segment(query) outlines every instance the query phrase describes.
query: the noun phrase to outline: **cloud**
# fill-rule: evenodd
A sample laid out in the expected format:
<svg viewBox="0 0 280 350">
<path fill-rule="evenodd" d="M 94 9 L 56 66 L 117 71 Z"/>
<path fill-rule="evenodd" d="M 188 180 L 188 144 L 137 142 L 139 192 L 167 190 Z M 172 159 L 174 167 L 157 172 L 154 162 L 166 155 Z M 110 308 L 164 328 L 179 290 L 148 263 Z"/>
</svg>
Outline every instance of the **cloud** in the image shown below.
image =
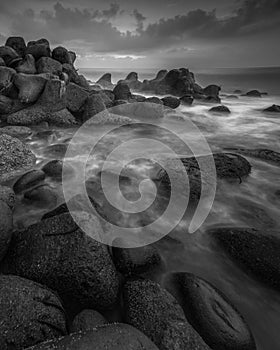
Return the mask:
<svg viewBox="0 0 280 350">
<path fill-rule="evenodd" d="M 141 33 L 143 30 L 144 26 L 144 22 L 147 18 L 141 13 L 136 9 L 134 9 L 133 14 L 133 15 L 136 20 L 137 25 L 136 30 L 137 32 Z"/>
</svg>

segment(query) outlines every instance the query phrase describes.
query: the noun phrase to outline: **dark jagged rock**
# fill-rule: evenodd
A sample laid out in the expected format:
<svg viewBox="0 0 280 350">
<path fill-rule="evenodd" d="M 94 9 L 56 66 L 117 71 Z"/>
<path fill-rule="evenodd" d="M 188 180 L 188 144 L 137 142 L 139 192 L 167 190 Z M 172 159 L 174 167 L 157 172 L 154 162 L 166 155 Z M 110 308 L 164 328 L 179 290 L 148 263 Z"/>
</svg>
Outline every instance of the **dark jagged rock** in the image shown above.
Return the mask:
<svg viewBox="0 0 280 350">
<path fill-rule="evenodd" d="M 251 97 L 262 97 L 262 94 L 257 90 L 252 90 L 248 92 L 244 95 L 246 96 Z"/>
<path fill-rule="evenodd" d="M 8 97 L 1 95 L 0 96 L 0 114 L 4 115 L 8 115 L 19 111 L 25 108 L 26 106 L 21 102 L 17 100 L 14 100 Z"/>
<path fill-rule="evenodd" d="M 172 295 L 155 283 L 149 280 L 135 279 L 126 281 L 123 289 L 124 293 L 124 307 L 125 321 L 138 329 L 145 334 L 157 345 L 160 350 L 191 349 L 195 349 L 199 350 L 206 349 L 210 349 L 187 321 L 181 308 Z"/>
<path fill-rule="evenodd" d="M 142 95 L 134 94 L 132 94 L 131 102 L 144 102 L 146 101 L 146 97 Z"/>
<path fill-rule="evenodd" d="M 57 47 L 52 51 L 52 58 L 57 61 L 61 63 L 62 64 L 72 64 L 72 55 L 70 55 L 69 51 L 65 48 L 61 46 Z"/>
<path fill-rule="evenodd" d="M 40 344 L 26 350 L 50 350 L 54 349 L 59 350 L 128 350 L 158 350 L 158 348 L 143 334 L 135 328 L 125 324 L 112 324 L 114 325 L 100 326 L 91 331 L 80 333 L 76 333 L 60 339 Z"/>
<path fill-rule="evenodd" d="M 233 148 L 228 148 L 228 150 L 230 150 L 240 154 L 248 156 L 270 162 L 276 165 L 279 165 L 280 167 L 280 153 L 272 150 L 266 149 L 253 149 Z"/>
<path fill-rule="evenodd" d="M 150 80 L 144 80 L 142 85 L 142 89 L 140 90 L 147 91 L 153 91 L 155 87 L 157 82 L 164 78 L 168 71 L 166 70 L 162 70 L 160 71 L 159 71 L 154 79 Z"/>
<path fill-rule="evenodd" d="M 92 91 L 91 90 L 90 95 L 97 95 L 101 97 L 103 101 L 104 105 L 105 103 L 106 108 L 110 108 L 113 107 L 114 103 L 114 94 L 113 97 L 109 94 L 104 92 L 104 90 L 101 91 Z"/>
<path fill-rule="evenodd" d="M 62 180 L 62 178 L 63 170 L 65 175 L 69 175 L 73 174 L 73 170 L 71 166 L 70 168 L 70 165 L 63 164 L 63 161 L 61 160 L 53 160 L 46 163 L 42 169 L 42 170 L 47 176 L 52 178 L 55 180 Z"/>
<path fill-rule="evenodd" d="M 44 284 L 57 291 L 66 304 L 77 313 L 83 309 L 88 308 L 99 310 L 110 308 L 116 303 L 118 295 L 119 283 L 118 277 L 113 263 L 105 246 L 99 243 L 82 232 L 73 220 L 70 214 L 63 214 L 45 220 L 29 227 L 24 231 L 15 233 L 12 240 L 9 251 L 2 264 L 2 272 L 10 274 L 15 274 Z M 100 224 L 96 220 L 96 226 L 91 228 L 95 234 L 103 234 Z"/>
<path fill-rule="evenodd" d="M 69 51 L 69 53 L 71 58 L 71 62 L 73 65 L 76 60 L 76 56 L 77 57 L 75 52 L 71 51 Z"/>
<path fill-rule="evenodd" d="M 35 156 L 27 146 L 22 143 L 19 139 L 9 136 L 3 133 L 0 137 L 0 152 L 1 156 L 0 173 L 0 181 L 6 181 L 14 177 L 19 173 L 25 170 L 29 170 L 34 164 L 36 159 Z"/>
<path fill-rule="evenodd" d="M 237 262 L 244 270 L 262 282 L 280 291 L 280 258 L 279 254 L 280 244 L 280 240 L 276 236 L 272 236 L 271 233 L 265 232 L 261 232 L 252 228 L 223 227 L 210 230 L 208 232 L 211 236 L 215 238 L 231 258 Z"/>
<path fill-rule="evenodd" d="M 13 69 L 8 67 L 2 66 L 0 66 L 0 94 L 2 95 L 9 96 L 9 94 L 11 91 L 13 87 L 13 81 L 15 74 L 16 76 L 16 71 Z"/>
<path fill-rule="evenodd" d="M 57 205 L 57 195 L 54 189 L 47 185 L 42 185 L 29 190 L 27 190 L 24 195 L 24 198 L 37 204 L 37 206 L 48 207 L 53 207 Z"/>
<path fill-rule="evenodd" d="M 264 112 L 280 113 L 280 107 L 279 105 L 275 105 L 275 104 L 271 106 L 265 109 L 264 108 Z"/>
<path fill-rule="evenodd" d="M 26 44 L 24 38 L 20 37 L 9 37 L 6 42 L 5 46 L 7 46 L 13 48 L 17 53 L 20 57 L 24 57 L 26 49 Z"/>
<path fill-rule="evenodd" d="M 30 54 L 28 54 L 24 56 L 24 57 L 15 68 L 18 73 L 31 74 L 36 74 L 37 72 L 35 61 L 34 57 Z"/>
<path fill-rule="evenodd" d="M 44 39 L 40 39 L 36 41 L 32 41 L 28 42 L 26 52 L 26 54 L 30 54 L 34 57 L 36 61 L 40 59 L 42 57 L 49 57 L 51 56 L 51 52 L 50 47 L 48 40 Z"/>
<path fill-rule="evenodd" d="M 0 184 L 0 200 L 8 205 L 10 209 L 12 209 L 14 208 L 15 200 L 15 194 L 13 190 L 10 187 L 6 186 L 1 186 Z"/>
<path fill-rule="evenodd" d="M 84 105 L 84 110 L 82 118 L 82 122 L 86 122 L 87 121 L 99 113 L 105 110 L 106 108 L 105 104 L 101 96 L 93 94 L 88 97 Z"/>
<path fill-rule="evenodd" d="M 256 346 L 252 334 L 240 313 L 236 309 L 224 295 L 215 287 L 203 279 L 190 273 L 184 272 L 168 274 L 164 282 L 165 287 L 174 297 L 179 303 L 183 309 L 186 317 L 189 322 L 209 346 L 214 350 L 221 350 L 225 349 L 230 350 L 255 350 Z"/>
<path fill-rule="evenodd" d="M 0 128 L 0 134 L 4 133 L 10 136 L 20 138 L 24 138 L 29 136 L 32 134 L 32 130 L 30 128 L 22 126 L 7 126 Z"/>
<path fill-rule="evenodd" d="M 229 114 L 231 113 L 230 109 L 226 106 L 222 105 L 218 106 L 217 106 L 210 109 L 209 112 L 214 113 Z"/>
<path fill-rule="evenodd" d="M 113 92 L 116 100 L 128 100 L 130 99 L 132 95 L 130 89 L 128 85 L 124 83 L 120 83 L 114 88 Z"/>
<path fill-rule="evenodd" d="M 219 96 L 219 91 L 220 93 L 221 87 L 216 85 L 211 84 L 213 85 L 210 85 L 203 89 L 203 93 L 208 96 L 215 96 L 213 97 Z"/>
<path fill-rule="evenodd" d="M 83 88 L 73 83 L 71 83 L 67 85 L 66 90 L 66 105 L 69 110 L 74 114 L 82 111 L 82 107 L 83 107 L 89 95 L 87 91 Z"/>
<path fill-rule="evenodd" d="M 179 107 L 181 102 L 180 99 L 170 96 L 166 97 L 162 98 L 162 99 L 164 106 L 166 106 L 170 108 L 175 109 Z"/>
<path fill-rule="evenodd" d="M 49 124 L 64 127 L 71 127 L 76 125 L 78 123 L 77 122 L 74 116 L 68 111 L 69 110 L 65 108 L 58 111 L 53 112 L 49 114 L 48 113 L 48 118 L 44 121 L 47 121 Z"/>
<path fill-rule="evenodd" d="M 46 84 L 44 90 L 38 101 L 38 104 L 47 109 L 48 112 L 56 112 L 66 108 L 66 86 L 65 82 L 58 79 L 51 79 L 46 82 Z"/>
<path fill-rule="evenodd" d="M 185 105 L 192 105 L 193 101 L 194 100 L 192 96 L 188 95 L 184 96 L 183 95 L 180 99 L 181 103 Z"/>
<path fill-rule="evenodd" d="M 160 98 L 156 97 L 150 97 L 146 99 L 145 102 L 149 103 L 160 104 L 158 105 L 163 105 L 163 102 Z"/>
<path fill-rule="evenodd" d="M 56 75 L 59 75 L 62 71 L 62 67 L 61 63 L 49 57 L 42 57 L 37 61 L 36 65 L 38 74 L 39 73 L 48 73 Z"/>
<path fill-rule="evenodd" d="M 45 173 L 43 171 L 39 170 L 33 170 L 31 171 L 26 173 L 19 178 L 16 182 L 13 187 L 13 189 L 16 194 L 18 194 L 26 190 L 35 186 L 44 181 L 45 177 Z"/>
<path fill-rule="evenodd" d="M 84 332 L 92 330 L 99 326 L 105 325 L 109 323 L 101 314 L 94 310 L 86 309 L 81 312 L 77 315 L 75 317 L 70 328 L 70 332 L 73 333 L 80 332 Z"/>
<path fill-rule="evenodd" d="M 17 88 L 18 88 L 19 92 L 19 100 L 24 103 L 32 103 L 36 102 L 43 91 L 47 82 L 47 81 L 43 76 L 39 75 L 35 75 L 19 73 L 14 77 L 14 83 Z"/>
<path fill-rule="evenodd" d="M 79 83 L 78 85 L 88 90 L 90 90 L 90 85 L 88 81 L 85 77 L 84 75 L 78 75 L 79 79 Z"/>
<path fill-rule="evenodd" d="M 65 63 L 62 65 L 63 71 L 63 72 L 67 73 L 67 74 L 69 78 L 70 82 L 72 82 L 78 85 L 80 85 L 80 77 L 77 72 L 73 65 L 68 63 L 69 64 Z"/>
<path fill-rule="evenodd" d="M 20 125 L 24 126 L 33 125 L 39 124 L 47 120 L 49 115 L 41 106 L 34 105 L 20 110 L 11 114 L 7 117 L 7 123 L 13 125 Z"/>
<path fill-rule="evenodd" d="M 0 57 L 4 60 L 5 64 L 9 67 L 12 67 L 14 63 L 15 64 L 21 60 L 21 59 L 16 51 L 12 48 L 8 46 L 1 46 L 0 49 Z"/>
<path fill-rule="evenodd" d="M 25 349 L 38 343 L 63 336 L 67 334 L 65 315 L 61 302 L 53 292 L 39 284 L 33 282 L 16 276 L 8 276 L 0 275 L 0 292 L 1 296 L 0 301 L 0 346 L 1 350 L 9 350 L 14 349 L 16 350 Z"/>
<path fill-rule="evenodd" d="M 114 88 L 114 84 L 112 82 L 112 77 L 110 73 L 107 73 L 103 75 L 96 83 L 96 84 L 101 86 L 105 89 L 112 89 Z"/>
<path fill-rule="evenodd" d="M 126 84 L 128 85 L 130 89 L 135 90 L 140 90 L 142 86 L 142 84 L 138 79 L 138 74 L 136 72 L 132 72 L 128 74 L 128 75 L 124 80 L 120 80 L 117 84 Z"/>
<path fill-rule="evenodd" d="M 9 247 L 10 242 L 12 237 L 13 222 L 12 215 L 12 211 L 8 204 L 9 203 L 4 202 L 3 199 L 3 191 L 1 186 L 0 191 L 0 196 L 1 194 L 0 201 L 0 261 L 3 259 Z"/>
</svg>

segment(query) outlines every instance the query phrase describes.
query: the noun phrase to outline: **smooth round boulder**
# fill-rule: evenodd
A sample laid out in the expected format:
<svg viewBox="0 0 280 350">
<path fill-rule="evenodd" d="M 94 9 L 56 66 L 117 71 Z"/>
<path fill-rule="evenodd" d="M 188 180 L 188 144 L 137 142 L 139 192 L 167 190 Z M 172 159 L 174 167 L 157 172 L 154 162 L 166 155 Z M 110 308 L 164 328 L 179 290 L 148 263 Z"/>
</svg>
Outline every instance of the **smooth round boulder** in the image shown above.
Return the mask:
<svg viewBox="0 0 280 350">
<path fill-rule="evenodd" d="M 48 73 L 56 75 L 60 75 L 58 74 L 62 73 L 62 64 L 57 61 L 49 57 L 42 57 L 36 62 L 36 66 L 38 74 L 44 73 Z"/>
<path fill-rule="evenodd" d="M 177 97 L 168 96 L 163 98 L 162 97 L 162 101 L 164 105 L 165 106 L 166 106 L 170 108 L 175 109 L 179 107 L 181 102 L 180 99 L 176 98 Z"/>
<path fill-rule="evenodd" d="M 46 83 L 46 79 L 43 77 L 39 75 L 35 75 L 20 73 L 18 73 L 14 78 L 14 83 L 17 88 L 18 88 L 19 92 L 19 100 L 24 103 L 33 103 L 37 101 L 39 97 L 42 93 L 45 87 Z"/>
<path fill-rule="evenodd" d="M 172 273 L 166 276 L 164 282 L 164 286 L 174 297 L 179 303 L 183 309 L 186 317 L 188 321 L 210 347 L 212 350 L 256 350 L 256 345 L 251 332 L 243 318 L 233 305 L 230 302 L 220 291 L 208 282 L 201 278 L 190 273 L 184 272 Z"/>
<path fill-rule="evenodd" d="M 232 113 L 231 112 L 230 110 L 227 106 L 221 105 L 219 106 L 214 107 L 209 110 L 210 113 L 228 114 Z"/>
<path fill-rule="evenodd" d="M 193 104 L 193 100 L 194 100 L 192 96 L 188 95 L 184 95 L 186 96 L 182 96 L 180 99 L 181 103 L 184 105 L 189 105 L 189 106 Z"/>
<path fill-rule="evenodd" d="M 104 325 L 109 323 L 100 313 L 94 310 L 87 309 L 82 311 L 77 315 L 76 315 L 71 325 L 70 329 L 70 333 L 83 332 L 84 332 L 95 329 L 98 326 Z"/>
<path fill-rule="evenodd" d="M 28 42 L 26 52 L 26 54 L 30 54 L 34 57 L 36 61 L 42 57 L 49 57 L 51 56 L 51 52 L 50 47 L 48 40 L 44 39 L 40 39 L 36 41 L 32 41 Z"/>
<path fill-rule="evenodd" d="M 13 223 L 12 214 L 11 208 L 9 207 L 7 203 L 0 199 L 0 261 L 3 259 L 8 249 L 12 236 Z"/>
<path fill-rule="evenodd" d="M 53 207 L 57 205 L 57 195 L 54 189 L 47 185 L 41 185 L 25 192 L 24 197 L 24 198 L 37 204 L 37 206 L 44 207 Z"/>
<path fill-rule="evenodd" d="M 37 72 L 34 58 L 31 54 L 27 54 L 19 63 L 15 68 L 18 73 L 31 74 L 36 74 Z"/>
<path fill-rule="evenodd" d="M 114 88 L 113 92 L 116 100 L 129 100 L 131 98 L 132 94 L 131 94 L 129 86 L 126 84 L 120 83 Z"/>
<path fill-rule="evenodd" d="M 175 349 L 186 349 L 209 350 L 209 348 L 198 334 L 187 321 L 182 309 L 172 295 L 153 281 L 141 279 L 128 280 L 124 285 L 123 290 L 123 296 L 124 304 L 123 309 L 125 322 L 140 330 L 156 344 L 160 350 Z"/>
<path fill-rule="evenodd" d="M 26 49 L 26 45 L 25 41 L 23 37 L 19 37 L 13 36 L 14 37 L 9 37 L 6 42 L 5 46 L 8 46 L 14 49 L 20 57 L 24 57 Z"/>
<path fill-rule="evenodd" d="M 26 350 L 54 350 L 52 349 L 61 350 L 160 350 L 145 335 L 135 328 L 125 324 L 114 324 L 112 325 L 100 326 L 93 330 L 86 332 L 75 333 L 57 340 L 54 340 L 49 342 L 43 343 Z"/>
<path fill-rule="evenodd" d="M 111 308 L 118 301 L 119 287 L 119 277 L 106 247 L 84 233 L 76 224 L 69 213 L 54 216 L 29 227 L 23 231 L 14 233 L 13 241 L 1 267 L 2 272 L 27 278 L 47 286 L 58 292 L 70 313 L 72 309 L 75 314 L 84 309 L 92 308 L 98 311 Z M 104 234 L 97 217 L 95 221 L 91 220 L 93 234 L 100 235 Z"/>
<path fill-rule="evenodd" d="M 35 282 L 15 276 L 10 276 L 0 275 L 0 282 L 0 346 L 1 350 L 12 350 L 10 349 L 20 350 L 51 339 L 58 338 L 67 334 L 67 329 L 65 316 L 65 312 L 61 303 L 57 296 L 49 289 Z"/>
<path fill-rule="evenodd" d="M 13 187 L 14 193 L 18 194 L 31 188 L 37 185 L 45 180 L 45 174 L 43 171 L 39 170 L 31 170 L 20 177 L 16 182 Z"/>
<path fill-rule="evenodd" d="M 280 258 L 279 254 L 280 244 L 280 239 L 268 232 L 261 232 L 252 228 L 223 227 L 214 229 L 208 231 L 208 234 L 214 238 L 232 259 L 238 263 L 246 272 L 250 274 L 258 280 L 275 289 L 280 291 Z"/>
<path fill-rule="evenodd" d="M 0 200 L 8 205 L 10 209 L 12 209 L 14 208 L 15 200 L 15 194 L 13 190 L 10 187 L 6 186 L 1 186 L 0 184 Z"/>
<path fill-rule="evenodd" d="M 264 108 L 264 112 L 275 113 L 280 113 L 280 107 L 279 105 L 275 105 L 275 104 L 271 106 L 265 109 Z"/>
<path fill-rule="evenodd" d="M 11 67 L 14 64 L 20 61 L 21 60 L 17 52 L 12 48 L 8 46 L 1 46 L 0 49 L 0 56 L 4 61 L 6 65 Z"/>
<path fill-rule="evenodd" d="M 61 63 L 62 64 L 72 64 L 72 57 L 67 49 L 61 46 L 57 47 L 52 51 L 52 58 L 57 61 Z"/>
</svg>

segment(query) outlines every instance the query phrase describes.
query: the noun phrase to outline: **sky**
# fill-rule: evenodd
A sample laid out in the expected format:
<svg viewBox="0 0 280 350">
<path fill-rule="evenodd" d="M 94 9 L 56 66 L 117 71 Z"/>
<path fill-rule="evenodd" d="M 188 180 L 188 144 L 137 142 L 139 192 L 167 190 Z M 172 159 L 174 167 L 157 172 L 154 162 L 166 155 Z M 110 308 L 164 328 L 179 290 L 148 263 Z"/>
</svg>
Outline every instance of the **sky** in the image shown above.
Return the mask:
<svg viewBox="0 0 280 350">
<path fill-rule="evenodd" d="M 203 68 L 280 66 L 280 0 L 143 0 L 139 1 L 129 0 L 65 0 L 56 1 L 50 0 L 0 0 L 0 45 L 4 44 L 8 36 L 23 36 L 26 41 L 47 38 L 53 47 L 62 45 L 77 53 L 77 65 L 81 68 L 165 68 L 188 67 L 192 69 Z"/>
</svg>

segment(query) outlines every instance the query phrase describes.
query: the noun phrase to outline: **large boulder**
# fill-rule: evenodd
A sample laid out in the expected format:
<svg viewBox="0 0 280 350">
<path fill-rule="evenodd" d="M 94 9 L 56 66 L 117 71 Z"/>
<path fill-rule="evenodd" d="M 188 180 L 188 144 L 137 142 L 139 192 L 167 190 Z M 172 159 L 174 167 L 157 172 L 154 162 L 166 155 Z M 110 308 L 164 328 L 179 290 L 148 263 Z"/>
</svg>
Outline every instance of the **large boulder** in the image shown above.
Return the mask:
<svg viewBox="0 0 280 350">
<path fill-rule="evenodd" d="M 89 95 L 87 91 L 83 88 L 73 83 L 71 83 L 67 85 L 66 90 L 66 105 L 69 110 L 73 113 L 76 113 L 81 112 L 82 108 L 84 105 Z"/>
<path fill-rule="evenodd" d="M 15 68 L 18 73 L 31 74 L 36 74 L 37 72 L 35 61 L 34 57 L 30 54 L 27 54 L 19 63 Z"/>
<path fill-rule="evenodd" d="M 230 257 L 234 260 L 247 272 L 262 282 L 280 291 L 280 258 L 279 253 L 280 245 L 280 241 L 277 236 L 273 236 L 268 232 L 260 232 L 256 229 L 250 228 L 223 227 L 210 230 L 207 232 L 220 244 Z"/>
<path fill-rule="evenodd" d="M 1 350 L 9 350 L 13 349 L 18 350 L 26 348 L 47 340 L 58 338 L 67 334 L 67 330 L 64 310 L 60 301 L 56 295 L 50 290 L 37 283 L 15 276 L 8 276 L 0 275 L 0 282 L 0 346 Z"/>
<path fill-rule="evenodd" d="M 23 103 L 18 100 L 14 100 L 10 98 L 3 95 L 0 95 L 0 115 L 8 115 L 14 113 L 23 109 L 26 107 Z"/>
<path fill-rule="evenodd" d="M 16 194 L 18 194 L 26 190 L 35 186 L 44 181 L 45 177 L 45 173 L 43 171 L 39 170 L 31 170 L 23 175 L 17 180 L 13 186 L 13 189 Z"/>
<path fill-rule="evenodd" d="M 113 325 L 100 326 L 93 330 L 86 332 L 75 333 L 57 340 L 43 343 L 26 350 L 54 350 L 52 349 L 61 350 L 159 350 L 145 335 L 135 328 L 125 324 L 111 324 Z"/>
<path fill-rule="evenodd" d="M 36 41 L 30 41 L 27 45 L 26 54 L 30 54 L 34 57 L 36 61 L 40 59 L 42 57 L 49 57 L 51 56 L 51 52 L 50 47 L 48 40 L 44 39 L 40 39 Z"/>
<path fill-rule="evenodd" d="M 61 46 L 57 47 L 52 51 L 52 58 L 57 61 L 61 63 L 62 64 L 72 64 L 72 57 L 68 50 L 65 48 Z"/>
<path fill-rule="evenodd" d="M 18 88 L 19 92 L 19 100 L 24 103 L 33 103 L 37 101 L 42 93 L 45 87 L 47 81 L 44 76 L 39 75 L 35 75 L 20 73 L 18 73 L 14 78 L 14 83 L 17 88 Z"/>
<path fill-rule="evenodd" d="M 231 350 L 255 350 L 256 346 L 252 334 L 240 313 L 236 309 L 224 295 L 215 287 L 203 279 L 190 273 L 185 272 L 171 273 L 165 278 L 164 285 L 166 289 L 170 292 L 179 303 L 183 309 L 186 317 L 189 322 L 209 346 L 214 350 L 220 350 L 224 349 Z"/>
<path fill-rule="evenodd" d="M 12 240 L 8 253 L 2 264 L 2 272 L 16 275 L 30 279 L 46 285 L 59 293 L 64 302 L 72 309 L 76 312 L 86 308 L 92 308 L 97 310 L 101 310 L 111 308 L 116 302 L 118 297 L 119 283 L 117 273 L 106 247 L 82 232 L 73 220 L 70 214 L 66 213 L 61 215 L 50 218 L 31 226 L 24 231 L 15 233 Z M 94 234 L 104 234 L 97 218 L 96 225 L 92 227 Z"/>
<path fill-rule="evenodd" d="M 57 204 L 58 197 L 56 192 L 54 189 L 47 185 L 44 184 L 26 191 L 24 194 L 24 198 L 29 201 L 31 201 L 35 206 L 35 203 L 37 207 L 45 207 L 43 208 L 55 207 Z"/>
<path fill-rule="evenodd" d="M 74 116 L 69 112 L 67 108 L 65 108 L 58 111 L 55 111 L 48 114 L 48 117 L 46 121 L 50 124 L 53 125 L 64 127 L 71 127 L 76 125 L 78 123 L 77 122 Z"/>
<path fill-rule="evenodd" d="M 80 85 L 80 79 L 81 79 L 78 73 L 72 64 L 66 63 L 65 62 L 62 66 L 64 72 L 68 75 L 70 82 L 72 82 L 78 85 Z"/>
<path fill-rule="evenodd" d="M 91 94 L 86 100 L 84 106 L 84 110 L 82 118 L 82 122 L 85 122 L 93 117 L 99 113 L 105 110 L 106 108 L 105 104 L 101 96 L 97 94 Z"/>
<path fill-rule="evenodd" d="M 202 339 L 187 321 L 181 308 L 172 295 L 162 288 L 156 283 L 149 280 L 139 279 L 133 279 L 126 282 L 123 288 L 124 293 L 123 297 L 124 301 L 124 314 L 125 322 L 137 328 L 147 336 L 157 345 L 160 350 L 167 350 L 186 349 L 209 350 L 209 348 Z"/>
<path fill-rule="evenodd" d="M 279 105 L 275 105 L 275 104 L 263 110 L 265 112 L 276 113 L 280 113 L 280 107 Z"/>
<path fill-rule="evenodd" d="M 4 202 L 1 197 L 0 202 L 0 261 L 3 259 L 8 249 L 12 236 L 13 222 L 12 215 L 12 211 L 8 204 Z M 0 190 L 1 191 L 1 187 Z M 0 193 L 1 196 L 1 192 Z"/>
<path fill-rule="evenodd" d="M 123 80 L 121 80 L 117 83 L 119 84 L 121 83 L 126 84 L 128 85 L 130 89 L 135 90 L 140 90 L 142 86 L 142 82 L 140 82 L 138 78 L 138 74 L 136 72 L 132 72 L 128 74 L 128 76 Z"/>
<path fill-rule="evenodd" d="M 145 91 L 154 91 L 155 89 L 156 84 L 163 79 L 168 72 L 167 70 L 160 70 L 157 74 L 155 78 L 151 80 L 144 80 L 142 86 L 142 90 Z"/>
<path fill-rule="evenodd" d="M 56 112 L 66 108 L 66 85 L 64 81 L 57 79 L 54 78 L 47 81 L 44 89 L 43 92 L 38 101 L 38 105 L 39 104 L 43 107 L 49 112 Z"/>
<path fill-rule="evenodd" d="M 8 67 L 2 66 L 0 66 L 0 94 L 3 95 L 8 96 L 13 87 L 13 81 L 15 74 L 16 76 L 16 71 L 13 69 Z"/>
<path fill-rule="evenodd" d="M 208 96 L 219 96 L 219 92 L 221 91 L 221 87 L 217 85 L 212 84 L 210 85 L 209 85 L 205 88 L 203 89 L 203 93 Z"/>
<path fill-rule="evenodd" d="M 168 96 L 163 98 L 162 97 L 162 101 L 164 105 L 165 106 L 166 106 L 170 108 L 175 109 L 179 107 L 181 102 L 180 99 L 176 98 L 177 97 Z"/>
<path fill-rule="evenodd" d="M 14 177 L 18 174 L 25 170 L 29 170 L 34 164 L 36 160 L 35 156 L 27 146 L 22 143 L 19 139 L 9 136 L 3 133 L 0 137 L 0 152 L 1 156 L 0 173 L 0 182 L 5 181 Z"/>
<path fill-rule="evenodd" d="M 186 96 L 182 96 L 180 99 L 181 103 L 184 105 L 190 105 L 188 106 L 192 105 L 194 99 L 193 98 L 191 95 L 184 95 Z"/>
<path fill-rule="evenodd" d="M 101 86 L 102 88 L 107 89 L 113 89 L 114 87 L 113 83 L 112 82 L 112 77 L 110 73 L 107 73 L 103 75 L 96 83 L 96 84 Z"/>
<path fill-rule="evenodd" d="M 115 100 L 129 100 L 132 96 L 130 89 L 128 85 L 124 83 L 120 83 L 114 88 L 113 92 L 115 96 Z"/>
<path fill-rule="evenodd" d="M 23 126 L 6 126 L 1 128 L 0 129 L 0 134 L 4 134 L 2 133 L 9 135 L 13 137 L 16 137 L 20 139 L 23 139 L 29 136 L 33 133 L 31 129 L 27 127 Z"/>
<path fill-rule="evenodd" d="M 9 37 L 6 42 L 5 46 L 7 46 L 13 48 L 17 53 L 20 57 L 24 57 L 26 49 L 26 45 L 25 41 L 23 37 Z"/>
<path fill-rule="evenodd" d="M 42 107 L 35 104 L 29 107 L 20 110 L 11 114 L 7 117 L 7 123 L 11 125 L 25 126 L 36 125 L 48 120 L 49 116 L 49 113 L 42 108 Z"/>
<path fill-rule="evenodd" d="M 8 46 L 1 46 L 0 49 L 0 56 L 4 61 L 6 65 L 11 67 L 19 62 L 21 59 L 16 51 L 12 48 Z"/>
<path fill-rule="evenodd" d="M 42 57 L 37 61 L 36 65 L 38 74 L 39 73 L 48 73 L 56 75 L 60 75 L 58 74 L 62 73 L 62 64 L 57 61 L 49 57 Z"/>
<path fill-rule="evenodd" d="M 87 309 L 82 311 L 77 315 L 76 315 L 71 325 L 70 330 L 71 333 L 79 332 L 83 332 L 95 329 L 98 326 L 104 325 L 109 323 L 101 314 L 94 310 Z"/>
</svg>

